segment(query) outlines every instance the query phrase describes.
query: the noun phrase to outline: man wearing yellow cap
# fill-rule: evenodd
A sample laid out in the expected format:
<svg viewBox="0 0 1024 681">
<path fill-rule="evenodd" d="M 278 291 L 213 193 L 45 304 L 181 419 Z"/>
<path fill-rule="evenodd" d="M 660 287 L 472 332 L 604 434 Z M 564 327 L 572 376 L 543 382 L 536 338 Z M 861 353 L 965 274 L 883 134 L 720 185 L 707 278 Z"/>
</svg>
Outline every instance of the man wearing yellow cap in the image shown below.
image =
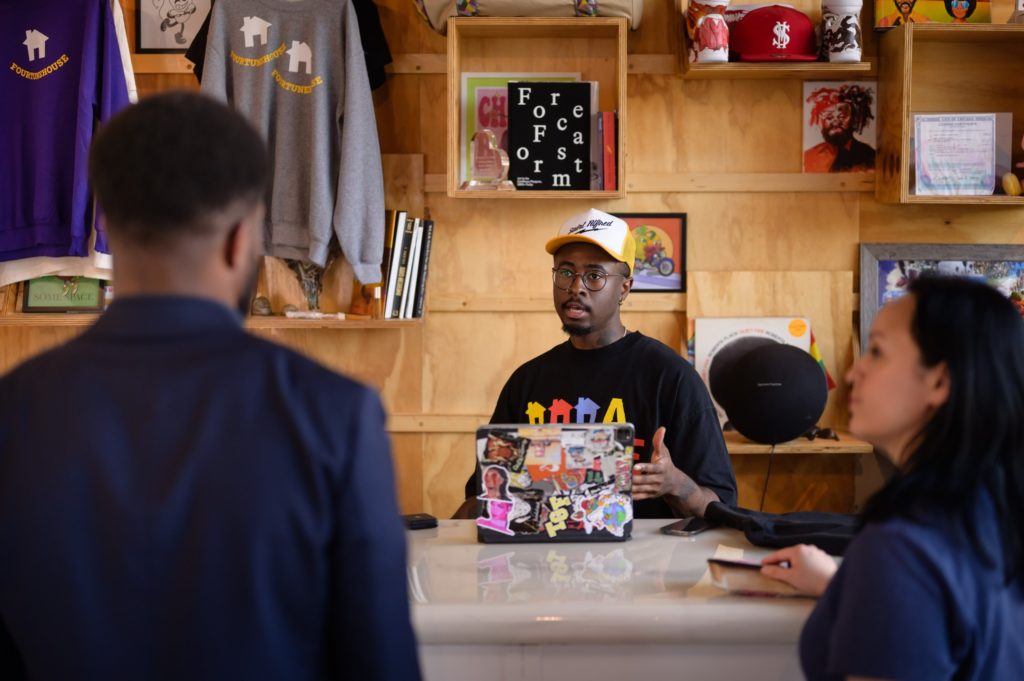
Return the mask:
<svg viewBox="0 0 1024 681">
<path fill-rule="evenodd" d="M 633 471 L 634 517 L 649 518 L 702 515 L 708 503 L 718 501 L 736 505 L 736 483 L 711 398 L 695 370 L 672 349 L 638 331 L 628 332 L 620 318 L 620 307 L 630 292 L 637 245 L 626 222 L 594 208 L 569 220 L 545 246 L 553 256 L 552 278 L 554 307 L 570 340 L 521 365 L 504 385 L 491 419 L 491 423 L 630 422 L 636 427 L 635 451 L 638 459 Z M 455 516 L 471 517 L 478 492 L 475 476 L 466 485 L 467 500 Z"/>
</svg>

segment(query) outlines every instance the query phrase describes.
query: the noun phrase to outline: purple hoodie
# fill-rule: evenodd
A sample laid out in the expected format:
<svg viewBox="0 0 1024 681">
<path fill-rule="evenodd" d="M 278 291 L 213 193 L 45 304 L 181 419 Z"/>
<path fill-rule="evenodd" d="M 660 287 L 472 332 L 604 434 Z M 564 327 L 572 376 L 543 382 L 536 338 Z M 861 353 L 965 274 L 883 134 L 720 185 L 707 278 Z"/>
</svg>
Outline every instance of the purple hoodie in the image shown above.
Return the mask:
<svg viewBox="0 0 1024 681">
<path fill-rule="evenodd" d="M 36 256 L 86 256 L 93 222 L 90 190 L 87 183 L 87 159 L 94 128 L 129 103 L 128 95 L 109 0 L 0 0 L 0 54 L 4 66 L 0 73 L 0 262 Z M 106 237 L 97 224 L 96 250 L 107 252 Z"/>
</svg>

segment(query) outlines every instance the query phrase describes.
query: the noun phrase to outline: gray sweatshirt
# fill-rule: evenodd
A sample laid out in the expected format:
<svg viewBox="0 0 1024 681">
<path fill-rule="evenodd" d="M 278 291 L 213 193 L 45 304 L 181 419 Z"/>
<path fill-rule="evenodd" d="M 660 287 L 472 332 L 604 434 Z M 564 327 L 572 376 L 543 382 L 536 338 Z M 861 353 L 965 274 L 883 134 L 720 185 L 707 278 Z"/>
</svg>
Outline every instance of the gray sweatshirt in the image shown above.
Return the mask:
<svg viewBox="0 0 1024 681">
<path fill-rule="evenodd" d="M 380 282 L 380 265 L 383 248 L 384 210 L 382 166 L 371 92 L 365 68 L 355 11 L 350 0 L 219 0 L 213 5 L 201 90 L 228 103 L 243 114 L 263 134 L 270 151 L 273 176 L 267 199 L 266 247 L 271 255 L 325 264 L 332 228 L 360 283 Z"/>
</svg>

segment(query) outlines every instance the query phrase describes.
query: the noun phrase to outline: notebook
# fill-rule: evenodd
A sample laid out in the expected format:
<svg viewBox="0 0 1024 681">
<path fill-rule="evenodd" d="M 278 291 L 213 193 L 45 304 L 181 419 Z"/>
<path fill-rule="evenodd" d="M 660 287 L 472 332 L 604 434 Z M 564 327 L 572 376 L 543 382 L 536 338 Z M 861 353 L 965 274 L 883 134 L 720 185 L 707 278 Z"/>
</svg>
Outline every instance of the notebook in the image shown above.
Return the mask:
<svg viewBox="0 0 1024 681">
<path fill-rule="evenodd" d="M 538 542 L 625 541 L 631 534 L 633 512 L 631 493 L 634 433 L 633 424 L 537 424 L 485 425 L 477 429 L 476 444 L 478 492 L 478 540 L 485 543 Z"/>
</svg>

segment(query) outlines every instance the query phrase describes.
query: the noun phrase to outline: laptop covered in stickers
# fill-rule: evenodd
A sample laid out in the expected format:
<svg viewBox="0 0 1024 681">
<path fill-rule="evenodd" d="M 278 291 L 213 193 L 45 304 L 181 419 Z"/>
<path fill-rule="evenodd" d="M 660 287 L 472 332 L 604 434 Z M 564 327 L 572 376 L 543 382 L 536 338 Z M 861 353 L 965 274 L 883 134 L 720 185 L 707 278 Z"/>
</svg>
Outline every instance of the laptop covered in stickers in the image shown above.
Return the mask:
<svg viewBox="0 0 1024 681">
<path fill-rule="evenodd" d="M 476 434 L 478 520 L 478 542 L 490 543 L 624 541 L 631 536 L 633 509 L 631 493 L 634 435 L 634 425 L 626 423 L 602 424 L 493 424 L 479 427 Z"/>
</svg>

